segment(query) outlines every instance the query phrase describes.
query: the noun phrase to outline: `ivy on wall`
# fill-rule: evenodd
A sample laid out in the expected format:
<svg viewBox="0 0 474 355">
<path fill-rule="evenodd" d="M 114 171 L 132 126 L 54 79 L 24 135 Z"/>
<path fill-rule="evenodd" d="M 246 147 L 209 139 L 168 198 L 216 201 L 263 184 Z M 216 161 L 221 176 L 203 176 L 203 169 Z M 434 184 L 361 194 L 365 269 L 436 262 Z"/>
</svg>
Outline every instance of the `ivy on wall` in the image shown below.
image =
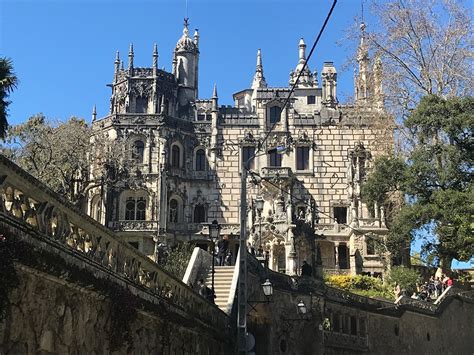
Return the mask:
<svg viewBox="0 0 474 355">
<path fill-rule="evenodd" d="M 19 280 L 14 266 L 15 254 L 15 247 L 13 239 L 8 237 L 4 234 L 0 234 L 0 323 L 5 319 L 9 302 L 8 296 L 11 291 L 19 285 Z"/>
</svg>

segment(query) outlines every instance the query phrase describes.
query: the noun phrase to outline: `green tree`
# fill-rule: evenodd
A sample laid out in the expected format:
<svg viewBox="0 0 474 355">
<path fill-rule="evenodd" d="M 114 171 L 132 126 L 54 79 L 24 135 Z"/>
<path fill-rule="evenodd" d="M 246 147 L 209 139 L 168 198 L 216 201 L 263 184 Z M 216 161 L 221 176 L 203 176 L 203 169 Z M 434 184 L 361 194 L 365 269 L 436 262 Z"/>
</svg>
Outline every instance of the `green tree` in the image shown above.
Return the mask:
<svg viewBox="0 0 474 355">
<path fill-rule="evenodd" d="M 7 58 L 0 58 L 0 138 L 5 138 L 6 131 L 8 127 L 7 116 L 8 107 L 11 102 L 7 100 L 9 95 L 17 86 L 18 80 L 13 70 L 13 65 L 11 59 Z"/>
<path fill-rule="evenodd" d="M 390 224 L 389 246 L 392 252 L 397 253 L 402 242 L 411 242 L 421 228 L 433 232 L 436 238 L 424 241 L 423 250 L 436 256 L 440 267 L 446 271 L 450 266 L 453 258 L 463 261 L 469 260 L 474 255 L 474 242 L 472 226 L 472 217 L 474 213 L 474 192 L 472 181 L 474 143 L 472 139 L 474 123 L 474 97 L 444 99 L 433 94 L 422 98 L 421 102 L 404 123 L 417 143 L 409 150 L 405 161 L 398 157 L 382 157 L 375 162 L 373 174 L 369 176 L 362 190 L 363 199 L 370 205 L 376 202 L 387 206 L 394 194 L 404 195 L 404 203 Z"/>
<path fill-rule="evenodd" d="M 399 267 L 393 267 L 390 272 L 389 281 L 394 287 L 396 284 L 400 285 L 400 289 L 405 290 L 409 296 L 417 290 L 416 286 L 419 281 L 420 283 L 421 276 L 418 272 L 412 269 L 401 266 Z"/>
<path fill-rule="evenodd" d="M 43 114 L 38 114 L 31 117 L 24 123 L 10 127 L 6 140 L 6 144 L 3 148 L 3 153 L 13 160 L 24 169 L 56 191 L 74 202 L 79 200 L 85 187 L 88 176 L 89 163 L 88 154 L 90 145 L 89 141 L 91 134 L 91 130 L 84 120 L 74 117 L 65 122 L 51 123 Z"/>
</svg>

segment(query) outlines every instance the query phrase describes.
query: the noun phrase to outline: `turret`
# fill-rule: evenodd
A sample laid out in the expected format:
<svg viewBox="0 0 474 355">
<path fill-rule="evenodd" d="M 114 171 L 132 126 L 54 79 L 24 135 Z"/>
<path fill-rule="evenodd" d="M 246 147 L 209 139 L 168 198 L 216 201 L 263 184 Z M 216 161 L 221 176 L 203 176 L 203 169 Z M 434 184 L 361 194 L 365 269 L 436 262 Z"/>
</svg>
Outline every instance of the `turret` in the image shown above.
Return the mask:
<svg viewBox="0 0 474 355">
<path fill-rule="evenodd" d="M 178 93 L 178 115 L 183 116 L 192 117 L 191 112 L 191 103 L 197 99 L 198 87 L 198 63 L 199 51 L 197 46 L 199 41 L 199 34 L 195 33 L 194 40 L 189 37 L 188 24 L 188 19 L 185 18 L 182 37 L 178 41 L 174 51 L 173 68 L 173 72 L 175 75 L 179 86 Z"/>
<path fill-rule="evenodd" d="M 257 58 L 256 69 L 253 80 L 251 88 L 253 89 L 260 88 L 266 88 L 267 84 L 264 77 L 262 61 L 261 49 L 258 49 L 257 54 Z"/>
<path fill-rule="evenodd" d="M 312 87 L 316 84 L 314 78 L 306 64 L 306 55 L 305 53 L 306 49 L 306 45 L 302 37 L 299 42 L 298 49 L 298 63 L 294 71 L 290 72 L 290 77 L 289 84 L 292 85 L 294 84 L 299 76 L 298 83 L 297 87 Z"/>
</svg>

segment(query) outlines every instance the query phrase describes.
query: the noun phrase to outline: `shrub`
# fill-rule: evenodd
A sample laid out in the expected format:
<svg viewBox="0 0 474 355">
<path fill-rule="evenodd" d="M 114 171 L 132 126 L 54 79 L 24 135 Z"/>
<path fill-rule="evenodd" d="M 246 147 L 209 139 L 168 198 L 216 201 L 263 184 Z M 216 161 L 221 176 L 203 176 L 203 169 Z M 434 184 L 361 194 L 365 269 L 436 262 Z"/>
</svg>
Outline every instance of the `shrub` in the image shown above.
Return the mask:
<svg viewBox="0 0 474 355">
<path fill-rule="evenodd" d="M 357 275 L 353 276 L 349 275 L 326 275 L 325 280 L 326 284 L 329 286 L 372 298 L 393 299 L 393 295 L 392 288 L 389 286 L 383 285 L 382 280 L 379 278 L 363 275 Z"/>
<path fill-rule="evenodd" d="M 410 295 L 416 291 L 416 285 L 420 280 L 421 276 L 416 270 L 408 268 L 401 266 L 391 268 L 389 277 L 389 281 L 392 285 L 399 284 L 401 290 L 405 290 L 408 295 Z"/>
</svg>

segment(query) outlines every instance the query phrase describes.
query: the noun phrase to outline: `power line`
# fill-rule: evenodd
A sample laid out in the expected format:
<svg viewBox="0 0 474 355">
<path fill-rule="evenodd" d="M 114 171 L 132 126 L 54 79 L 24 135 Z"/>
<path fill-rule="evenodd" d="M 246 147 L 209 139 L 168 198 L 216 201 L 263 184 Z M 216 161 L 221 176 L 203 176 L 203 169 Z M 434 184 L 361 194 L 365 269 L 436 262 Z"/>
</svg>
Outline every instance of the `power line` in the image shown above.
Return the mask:
<svg viewBox="0 0 474 355">
<path fill-rule="evenodd" d="M 334 0 L 332 5 L 320 30 L 317 37 L 312 46 L 307 58 L 304 63 L 302 68 L 299 73 L 295 81 L 291 87 L 290 91 L 286 99 L 282 108 L 282 112 L 284 110 L 290 100 L 295 88 L 299 81 L 299 80 L 307 66 L 307 64 L 313 53 L 331 16 L 337 2 L 337 0 Z M 258 145 L 256 154 L 257 153 L 262 150 L 264 144 L 275 127 L 278 121 L 274 122 L 270 129 L 267 133 L 262 141 Z"/>
</svg>

